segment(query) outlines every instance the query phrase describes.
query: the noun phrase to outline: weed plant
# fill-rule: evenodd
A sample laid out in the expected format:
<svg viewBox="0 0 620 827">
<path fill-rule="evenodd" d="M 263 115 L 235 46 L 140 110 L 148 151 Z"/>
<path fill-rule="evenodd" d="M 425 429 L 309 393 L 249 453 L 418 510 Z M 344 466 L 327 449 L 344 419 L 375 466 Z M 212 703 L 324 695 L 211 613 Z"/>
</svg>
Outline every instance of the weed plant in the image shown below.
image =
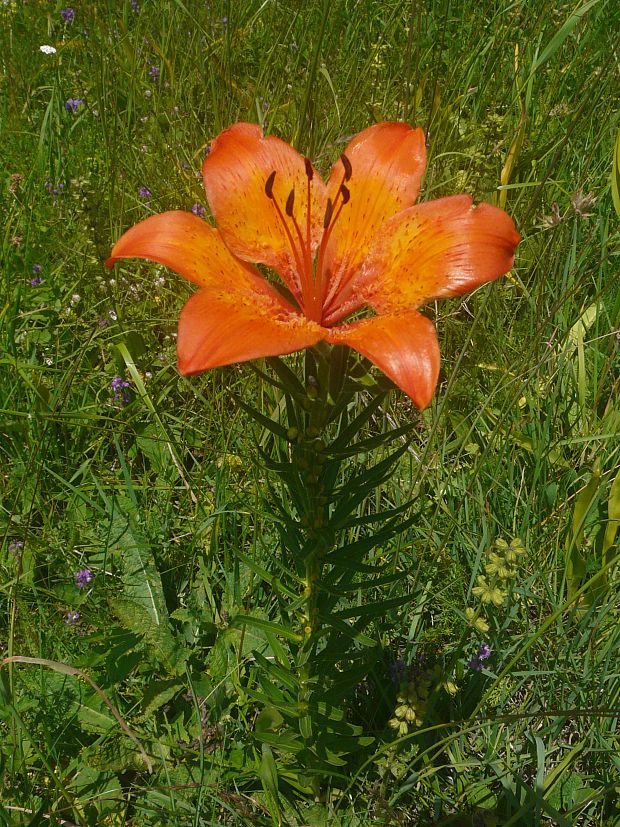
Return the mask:
<svg viewBox="0 0 620 827">
<path fill-rule="evenodd" d="M 0 596 L 0 656 L 13 659 L 0 672 L 0 824 L 180 825 L 607 825 L 620 824 L 618 727 L 620 683 L 616 528 L 620 519 L 619 228 L 610 193 L 612 155 L 618 128 L 620 10 L 613 1 L 463 0 L 235 0 L 125 0 L 75 3 L 72 14 L 56 2 L 5 0 L 0 4 L 2 212 L 0 335 Z M 435 402 L 422 415 L 394 391 L 369 426 L 416 424 L 416 435 L 391 478 L 364 508 L 408 505 L 411 526 L 398 541 L 375 549 L 370 563 L 384 565 L 393 608 L 370 612 L 365 632 L 374 641 L 366 672 L 345 698 L 346 716 L 365 736 L 359 750 L 340 759 L 317 792 L 278 737 L 278 710 L 261 710 L 255 700 L 262 662 L 276 643 L 267 623 L 278 618 L 277 592 L 263 572 L 273 570 L 279 540 L 252 427 L 236 397 L 278 416 L 274 399 L 257 369 L 243 364 L 185 380 L 175 370 L 175 320 L 190 291 L 166 269 L 134 260 L 109 273 L 102 264 L 123 230 L 155 211 L 206 208 L 199 172 L 209 140 L 231 123 L 247 119 L 291 142 L 325 171 L 355 132 L 386 118 L 423 126 L 430 156 L 421 200 L 463 192 L 506 208 L 523 236 L 514 270 L 496 284 L 429 310 L 438 327 L 444 365 Z M 266 621 L 263 629 L 235 624 L 239 612 Z M 359 602 L 371 606 L 379 595 L 360 586 Z"/>
</svg>

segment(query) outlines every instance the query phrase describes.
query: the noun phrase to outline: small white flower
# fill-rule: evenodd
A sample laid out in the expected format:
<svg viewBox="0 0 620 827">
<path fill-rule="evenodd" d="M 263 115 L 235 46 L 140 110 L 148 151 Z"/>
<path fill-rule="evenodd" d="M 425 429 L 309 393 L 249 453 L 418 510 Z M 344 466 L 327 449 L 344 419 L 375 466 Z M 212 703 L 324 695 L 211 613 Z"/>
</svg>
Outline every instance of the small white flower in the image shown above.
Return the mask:
<svg viewBox="0 0 620 827">
<path fill-rule="evenodd" d="M 78 293 L 74 293 L 71 298 L 71 304 L 74 305 L 81 301 L 81 297 Z"/>
<path fill-rule="evenodd" d="M 51 55 L 56 53 L 56 48 L 50 45 L 41 45 L 40 47 L 40 51 L 45 54 L 47 55 Z"/>
<path fill-rule="evenodd" d="M 110 310 L 109 309 L 108 314 L 111 320 L 116 321 L 117 321 L 117 317 L 118 318 L 116 313 L 114 310 Z"/>
</svg>

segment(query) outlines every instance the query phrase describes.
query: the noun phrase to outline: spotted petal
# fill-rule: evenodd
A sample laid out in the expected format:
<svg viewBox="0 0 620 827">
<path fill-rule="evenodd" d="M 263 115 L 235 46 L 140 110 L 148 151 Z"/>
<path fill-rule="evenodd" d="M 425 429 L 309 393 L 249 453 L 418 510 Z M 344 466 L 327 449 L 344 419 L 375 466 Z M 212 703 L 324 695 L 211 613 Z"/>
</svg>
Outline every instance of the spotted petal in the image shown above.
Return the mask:
<svg viewBox="0 0 620 827">
<path fill-rule="evenodd" d="M 157 262 L 171 268 L 191 282 L 204 287 L 209 285 L 230 287 L 235 289 L 244 287 L 270 296 L 276 293 L 255 269 L 233 256 L 222 240 L 219 232 L 191 213 L 180 211 L 171 211 L 149 217 L 135 225 L 123 234 L 114 246 L 105 266 L 112 267 L 118 259 L 139 257 Z"/>
<path fill-rule="evenodd" d="M 363 266 L 361 274 L 352 284 L 351 292 L 356 296 L 361 293 L 377 312 L 388 313 L 416 308 L 430 299 L 462 294 L 507 272 L 512 267 L 516 247 L 520 239 L 512 220 L 503 210 L 484 203 L 472 208 L 470 196 L 462 195 L 428 202 L 412 207 L 396 216 L 384 225 Z"/>
<path fill-rule="evenodd" d="M 312 346 L 324 337 L 325 329 L 294 312 L 286 312 L 280 304 L 273 303 L 266 297 L 247 291 L 215 290 L 211 288 L 200 290 L 191 297 L 180 314 L 177 346 L 179 370 L 185 374 L 193 374 L 215 367 L 270 356 L 283 355 Z"/>
<path fill-rule="evenodd" d="M 327 201 L 326 189 L 317 172 L 312 170 L 312 180 L 307 179 L 305 159 L 288 144 L 274 136 L 264 137 L 259 126 L 247 123 L 238 123 L 222 132 L 212 143 L 202 171 L 207 196 L 218 227 L 228 247 L 240 258 L 264 264 L 276 270 L 301 304 L 303 273 L 310 264 L 321 237 Z M 301 241 L 291 217 L 285 214 L 290 192 L 294 192 L 292 212 L 301 233 Z M 275 171 L 271 200 L 266 193 L 266 182 Z M 308 190 L 310 190 L 310 213 L 308 213 Z"/>
<path fill-rule="evenodd" d="M 332 343 L 348 345 L 366 357 L 378 367 L 422 409 L 430 403 L 437 383 L 440 361 L 439 347 L 433 322 L 414 310 L 406 313 L 368 318 L 354 323 L 331 329 L 328 337 Z"/>
<path fill-rule="evenodd" d="M 323 337 L 322 328 L 304 319 L 250 266 L 233 255 L 223 242 L 218 231 L 190 213 L 170 212 L 150 217 L 127 231 L 116 244 L 106 264 L 111 267 L 120 258 L 135 257 L 144 258 L 164 264 L 202 287 L 187 303 L 181 313 L 177 346 L 180 370 L 184 373 L 195 373 L 213 367 L 270 355 L 280 355 L 313 345 Z"/>
<path fill-rule="evenodd" d="M 350 193 L 350 201 L 344 205 L 334 226 L 324 265 L 330 275 L 325 298 L 325 314 L 333 314 L 339 303 L 339 294 L 355 275 L 366 256 L 381 225 L 398 213 L 414 204 L 417 198 L 426 161 L 425 138 L 422 130 L 403 123 L 387 122 L 374 125 L 360 132 L 348 145 L 344 153 L 350 164 L 352 176 L 345 183 Z M 334 166 L 328 184 L 330 198 L 338 205 L 338 190 L 343 180 L 345 168 L 340 159 Z"/>
</svg>

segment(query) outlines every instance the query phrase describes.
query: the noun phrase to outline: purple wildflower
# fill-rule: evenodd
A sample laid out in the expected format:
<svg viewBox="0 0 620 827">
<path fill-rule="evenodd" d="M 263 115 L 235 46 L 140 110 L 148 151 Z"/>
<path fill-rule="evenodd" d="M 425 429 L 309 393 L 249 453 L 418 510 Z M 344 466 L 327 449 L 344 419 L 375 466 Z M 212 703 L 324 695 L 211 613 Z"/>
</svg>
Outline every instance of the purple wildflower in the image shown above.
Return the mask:
<svg viewBox="0 0 620 827">
<path fill-rule="evenodd" d="M 482 660 L 486 659 L 490 656 L 492 651 L 489 645 L 485 643 L 480 645 L 477 656 L 479 658 Z"/>
<path fill-rule="evenodd" d="M 479 646 L 478 652 L 468 663 L 468 667 L 474 671 L 481 671 L 483 665 L 483 661 L 490 657 L 492 651 L 489 645 L 484 643 Z"/>
<path fill-rule="evenodd" d="M 33 276 L 30 281 L 30 285 L 33 287 L 37 287 L 41 285 L 43 281 L 43 279 L 39 276 Z"/>
<path fill-rule="evenodd" d="M 111 389 L 113 393 L 113 399 L 125 405 L 129 404 L 131 401 L 131 395 L 129 390 L 131 386 L 129 382 L 121 377 L 114 377 L 110 384 Z"/>
<path fill-rule="evenodd" d="M 150 198 L 152 194 L 150 190 L 146 187 L 142 186 L 144 187 L 140 187 L 138 194 L 141 199 L 148 199 Z"/>
<path fill-rule="evenodd" d="M 8 546 L 8 551 L 11 552 L 15 552 L 21 550 L 24 546 L 24 542 L 20 540 L 15 540 L 11 542 L 10 542 Z"/>
<path fill-rule="evenodd" d="M 32 265 L 31 272 L 35 275 L 37 275 L 41 273 L 43 269 L 42 265 L 36 263 Z"/>
<path fill-rule="evenodd" d="M 131 8 L 133 13 L 137 13 L 139 10 L 139 4 L 138 0 L 131 0 L 131 4 L 130 2 Z"/>
<path fill-rule="evenodd" d="M 160 74 L 160 68 L 154 65 L 150 68 L 149 72 L 149 76 L 152 82 L 156 82 L 159 78 Z"/>
<path fill-rule="evenodd" d="M 45 184 L 45 188 L 48 193 L 53 197 L 53 202 L 56 207 L 58 203 L 59 196 L 64 194 L 65 185 L 61 182 L 55 185 L 50 178 L 46 178 Z"/>
<path fill-rule="evenodd" d="M 75 577 L 76 586 L 80 589 L 85 588 L 93 579 L 93 575 L 91 569 L 84 569 L 76 572 Z"/>
<path fill-rule="evenodd" d="M 70 7 L 68 7 L 60 10 L 60 15 L 62 19 L 65 23 L 70 23 L 73 21 L 75 14 L 74 9 Z"/>
<path fill-rule="evenodd" d="M 75 625 L 80 617 L 80 613 L 75 610 L 70 610 L 66 612 L 65 620 L 66 625 Z"/>
<path fill-rule="evenodd" d="M 65 109 L 70 112 L 73 113 L 77 112 L 80 106 L 81 106 L 85 103 L 82 99 L 70 98 L 65 103 Z"/>
<path fill-rule="evenodd" d="M 191 207 L 191 212 L 195 215 L 200 218 L 204 217 L 206 213 L 205 207 L 198 203 L 196 203 Z"/>
<path fill-rule="evenodd" d="M 389 666 L 389 670 L 391 679 L 395 685 L 398 685 L 406 680 L 408 675 L 408 671 L 403 659 L 392 662 Z"/>
</svg>

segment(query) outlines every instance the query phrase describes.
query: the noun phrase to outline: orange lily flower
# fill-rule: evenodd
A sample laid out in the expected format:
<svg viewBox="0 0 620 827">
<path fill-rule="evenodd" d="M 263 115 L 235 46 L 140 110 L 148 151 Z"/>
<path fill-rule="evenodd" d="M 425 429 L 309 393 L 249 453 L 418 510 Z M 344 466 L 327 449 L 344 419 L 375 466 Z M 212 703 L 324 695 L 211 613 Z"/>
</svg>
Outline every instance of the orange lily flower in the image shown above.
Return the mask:
<svg viewBox="0 0 620 827">
<path fill-rule="evenodd" d="M 288 354 L 323 341 L 350 346 L 375 364 L 422 409 L 430 403 L 437 382 L 440 357 L 434 324 L 417 310 L 431 299 L 462 294 L 509 271 L 520 236 L 507 213 L 484 202 L 473 209 L 470 197 L 462 194 L 415 205 L 425 165 L 425 134 L 403 123 L 386 122 L 370 126 L 353 138 L 324 183 L 310 161 L 276 136 L 264 137 L 259 126 L 240 122 L 223 131 L 213 142 L 202 169 L 205 188 L 217 229 L 189 212 L 173 211 L 150 217 L 128 230 L 114 246 L 107 267 L 124 257 L 140 257 L 164 264 L 200 287 L 181 311 L 178 335 L 178 363 L 181 373 L 193 374 L 215 367 L 262 357 Z M 278 290 L 250 262 L 266 265 L 278 274 L 282 283 Z M 368 306 L 377 314 L 347 322 L 347 317 Z"/>
</svg>

